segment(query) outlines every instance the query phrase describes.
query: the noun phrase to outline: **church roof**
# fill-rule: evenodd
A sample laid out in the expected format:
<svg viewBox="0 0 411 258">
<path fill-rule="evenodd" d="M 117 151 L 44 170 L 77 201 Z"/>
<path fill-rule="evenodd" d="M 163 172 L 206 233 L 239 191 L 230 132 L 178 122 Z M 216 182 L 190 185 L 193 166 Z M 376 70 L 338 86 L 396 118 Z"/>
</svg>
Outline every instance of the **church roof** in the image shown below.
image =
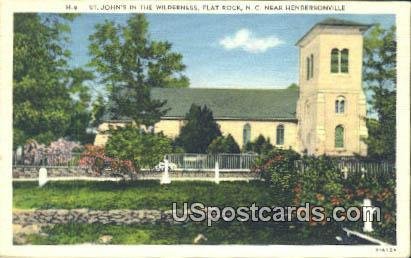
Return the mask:
<svg viewBox="0 0 411 258">
<path fill-rule="evenodd" d="M 298 89 L 222 89 L 200 88 L 154 88 L 151 92 L 151 98 L 161 100 L 168 100 L 164 108 L 171 108 L 162 119 L 170 119 L 175 118 L 179 119 L 184 118 L 189 109 L 192 104 L 201 105 L 206 105 L 213 113 L 215 119 L 253 120 L 296 120 L 296 105 L 298 97 Z M 104 120 L 113 120 L 105 115 Z M 128 120 L 123 118 L 122 120 Z"/>
</svg>

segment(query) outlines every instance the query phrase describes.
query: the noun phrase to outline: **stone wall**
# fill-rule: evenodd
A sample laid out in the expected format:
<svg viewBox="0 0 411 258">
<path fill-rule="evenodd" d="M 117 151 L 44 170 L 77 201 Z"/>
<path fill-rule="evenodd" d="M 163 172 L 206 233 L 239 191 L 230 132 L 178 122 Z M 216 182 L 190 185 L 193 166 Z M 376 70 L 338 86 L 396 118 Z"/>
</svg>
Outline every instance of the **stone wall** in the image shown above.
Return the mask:
<svg viewBox="0 0 411 258">
<path fill-rule="evenodd" d="M 92 173 L 91 174 L 91 170 L 79 168 L 80 167 L 47 167 L 47 171 L 48 177 L 70 177 L 93 176 L 98 176 Z M 38 178 L 39 169 L 42 168 L 39 166 L 13 166 L 12 170 L 13 178 Z"/>
<path fill-rule="evenodd" d="M 142 210 L 110 210 L 106 211 L 102 210 L 76 209 L 67 210 L 65 209 L 51 209 L 49 210 L 31 210 L 13 211 L 13 224 L 25 226 L 30 225 L 41 225 L 60 224 L 77 223 L 90 224 L 94 223 L 123 225 L 124 224 L 144 224 L 167 223 L 179 223 L 172 219 L 172 211 Z"/>
</svg>

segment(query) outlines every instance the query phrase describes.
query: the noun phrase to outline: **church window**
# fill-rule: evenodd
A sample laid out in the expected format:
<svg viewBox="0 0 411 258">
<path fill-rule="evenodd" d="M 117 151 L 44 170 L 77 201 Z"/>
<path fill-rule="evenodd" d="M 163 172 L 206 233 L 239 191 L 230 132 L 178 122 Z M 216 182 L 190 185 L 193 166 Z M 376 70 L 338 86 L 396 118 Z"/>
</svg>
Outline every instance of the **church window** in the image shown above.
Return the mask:
<svg viewBox="0 0 411 258">
<path fill-rule="evenodd" d="M 307 66 L 306 69 L 306 79 L 309 80 L 310 76 L 310 60 L 307 56 L 306 61 Z"/>
<path fill-rule="evenodd" d="M 331 73 L 338 73 L 339 71 L 339 50 L 335 48 L 331 50 Z"/>
<path fill-rule="evenodd" d="M 248 123 L 244 125 L 243 130 L 243 143 L 244 145 L 250 142 L 251 138 L 251 128 L 250 123 L 249 125 Z"/>
<path fill-rule="evenodd" d="M 283 145 L 284 143 L 284 126 L 282 125 L 278 125 L 276 131 L 276 144 L 279 145 Z"/>
<path fill-rule="evenodd" d="M 340 69 L 342 73 L 348 73 L 349 59 L 349 50 L 347 49 L 343 49 L 341 52 L 341 56 L 340 65 L 341 65 Z"/>
<path fill-rule="evenodd" d="M 344 146 L 344 127 L 342 125 L 338 125 L 335 129 L 335 147 L 338 148 L 343 148 Z"/>
<path fill-rule="evenodd" d="M 345 112 L 345 98 L 341 96 L 340 97 L 339 96 L 335 102 L 335 112 L 341 114 Z"/>
</svg>

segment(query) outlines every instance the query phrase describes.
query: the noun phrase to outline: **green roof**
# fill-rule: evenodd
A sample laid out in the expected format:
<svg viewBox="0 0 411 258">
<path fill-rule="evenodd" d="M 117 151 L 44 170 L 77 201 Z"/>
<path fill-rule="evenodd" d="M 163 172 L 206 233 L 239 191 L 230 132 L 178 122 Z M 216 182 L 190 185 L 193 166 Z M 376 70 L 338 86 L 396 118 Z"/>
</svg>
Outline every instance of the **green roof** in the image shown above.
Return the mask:
<svg viewBox="0 0 411 258">
<path fill-rule="evenodd" d="M 298 97 L 298 89 L 278 89 L 274 90 L 262 89 L 222 89 L 200 88 L 154 88 L 151 92 L 152 99 L 162 100 L 166 100 L 167 102 L 164 108 L 169 110 L 163 119 L 181 119 L 185 117 L 192 104 L 201 105 L 205 105 L 212 110 L 215 119 L 253 120 L 296 120 L 296 105 Z M 126 121 L 130 119 L 116 116 L 107 110 L 103 117 L 103 121 Z"/>
<path fill-rule="evenodd" d="M 201 105 L 205 105 L 212 110 L 214 118 L 219 119 L 235 119 L 258 120 L 289 119 L 296 119 L 296 105 L 298 97 L 298 90 L 284 89 L 271 90 L 259 89 L 221 89 L 199 88 L 181 88 L 177 89 L 167 88 L 154 88 L 151 92 L 152 99 L 167 100 L 166 107 L 170 109 L 164 118 L 183 118 L 189 110 L 192 104 Z"/>
</svg>

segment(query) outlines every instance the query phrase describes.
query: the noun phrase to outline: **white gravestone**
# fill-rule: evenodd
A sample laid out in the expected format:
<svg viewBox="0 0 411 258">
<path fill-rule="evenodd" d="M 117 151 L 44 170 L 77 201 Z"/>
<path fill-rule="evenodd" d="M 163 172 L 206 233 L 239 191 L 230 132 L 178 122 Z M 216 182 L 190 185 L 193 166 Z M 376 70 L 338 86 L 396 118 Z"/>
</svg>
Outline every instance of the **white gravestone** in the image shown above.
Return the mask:
<svg viewBox="0 0 411 258">
<path fill-rule="evenodd" d="M 47 169 L 45 168 L 40 168 L 39 173 L 39 181 L 38 179 L 39 187 L 40 187 L 44 186 L 47 182 L 48 181 L 47 176 Z"/>
<path fill-rule="evenodd" d="M 217 160 L 215 163 L 215 183 L 218 184 L 219 184 L 219 164 Z"/>
<path fill-rule="evenodd" d="M 345 166 L 342 170 L 344 178 L 345 179 L 349 178 L 348 177 L 348 168 Z"/>
<path fill-rule="evenodd" d="M 169 176 L 169 163 L 167 159 L 164 159 L 164 172 L 160 181 L 160 184 L 170 184 L 171 182 L 171 180 Z"/>
<path fill-rule="evenodd" d="M 363 230 L 365 232 L 371 232 L 373 231 L 371 219 L 375 211 L 375 208 L 373 207 L 370 199 L 364 199 L 363 202 L 363 210 L 364 212 L 363 216 L 366 216 L 364 223 Z"/>
</svg>

